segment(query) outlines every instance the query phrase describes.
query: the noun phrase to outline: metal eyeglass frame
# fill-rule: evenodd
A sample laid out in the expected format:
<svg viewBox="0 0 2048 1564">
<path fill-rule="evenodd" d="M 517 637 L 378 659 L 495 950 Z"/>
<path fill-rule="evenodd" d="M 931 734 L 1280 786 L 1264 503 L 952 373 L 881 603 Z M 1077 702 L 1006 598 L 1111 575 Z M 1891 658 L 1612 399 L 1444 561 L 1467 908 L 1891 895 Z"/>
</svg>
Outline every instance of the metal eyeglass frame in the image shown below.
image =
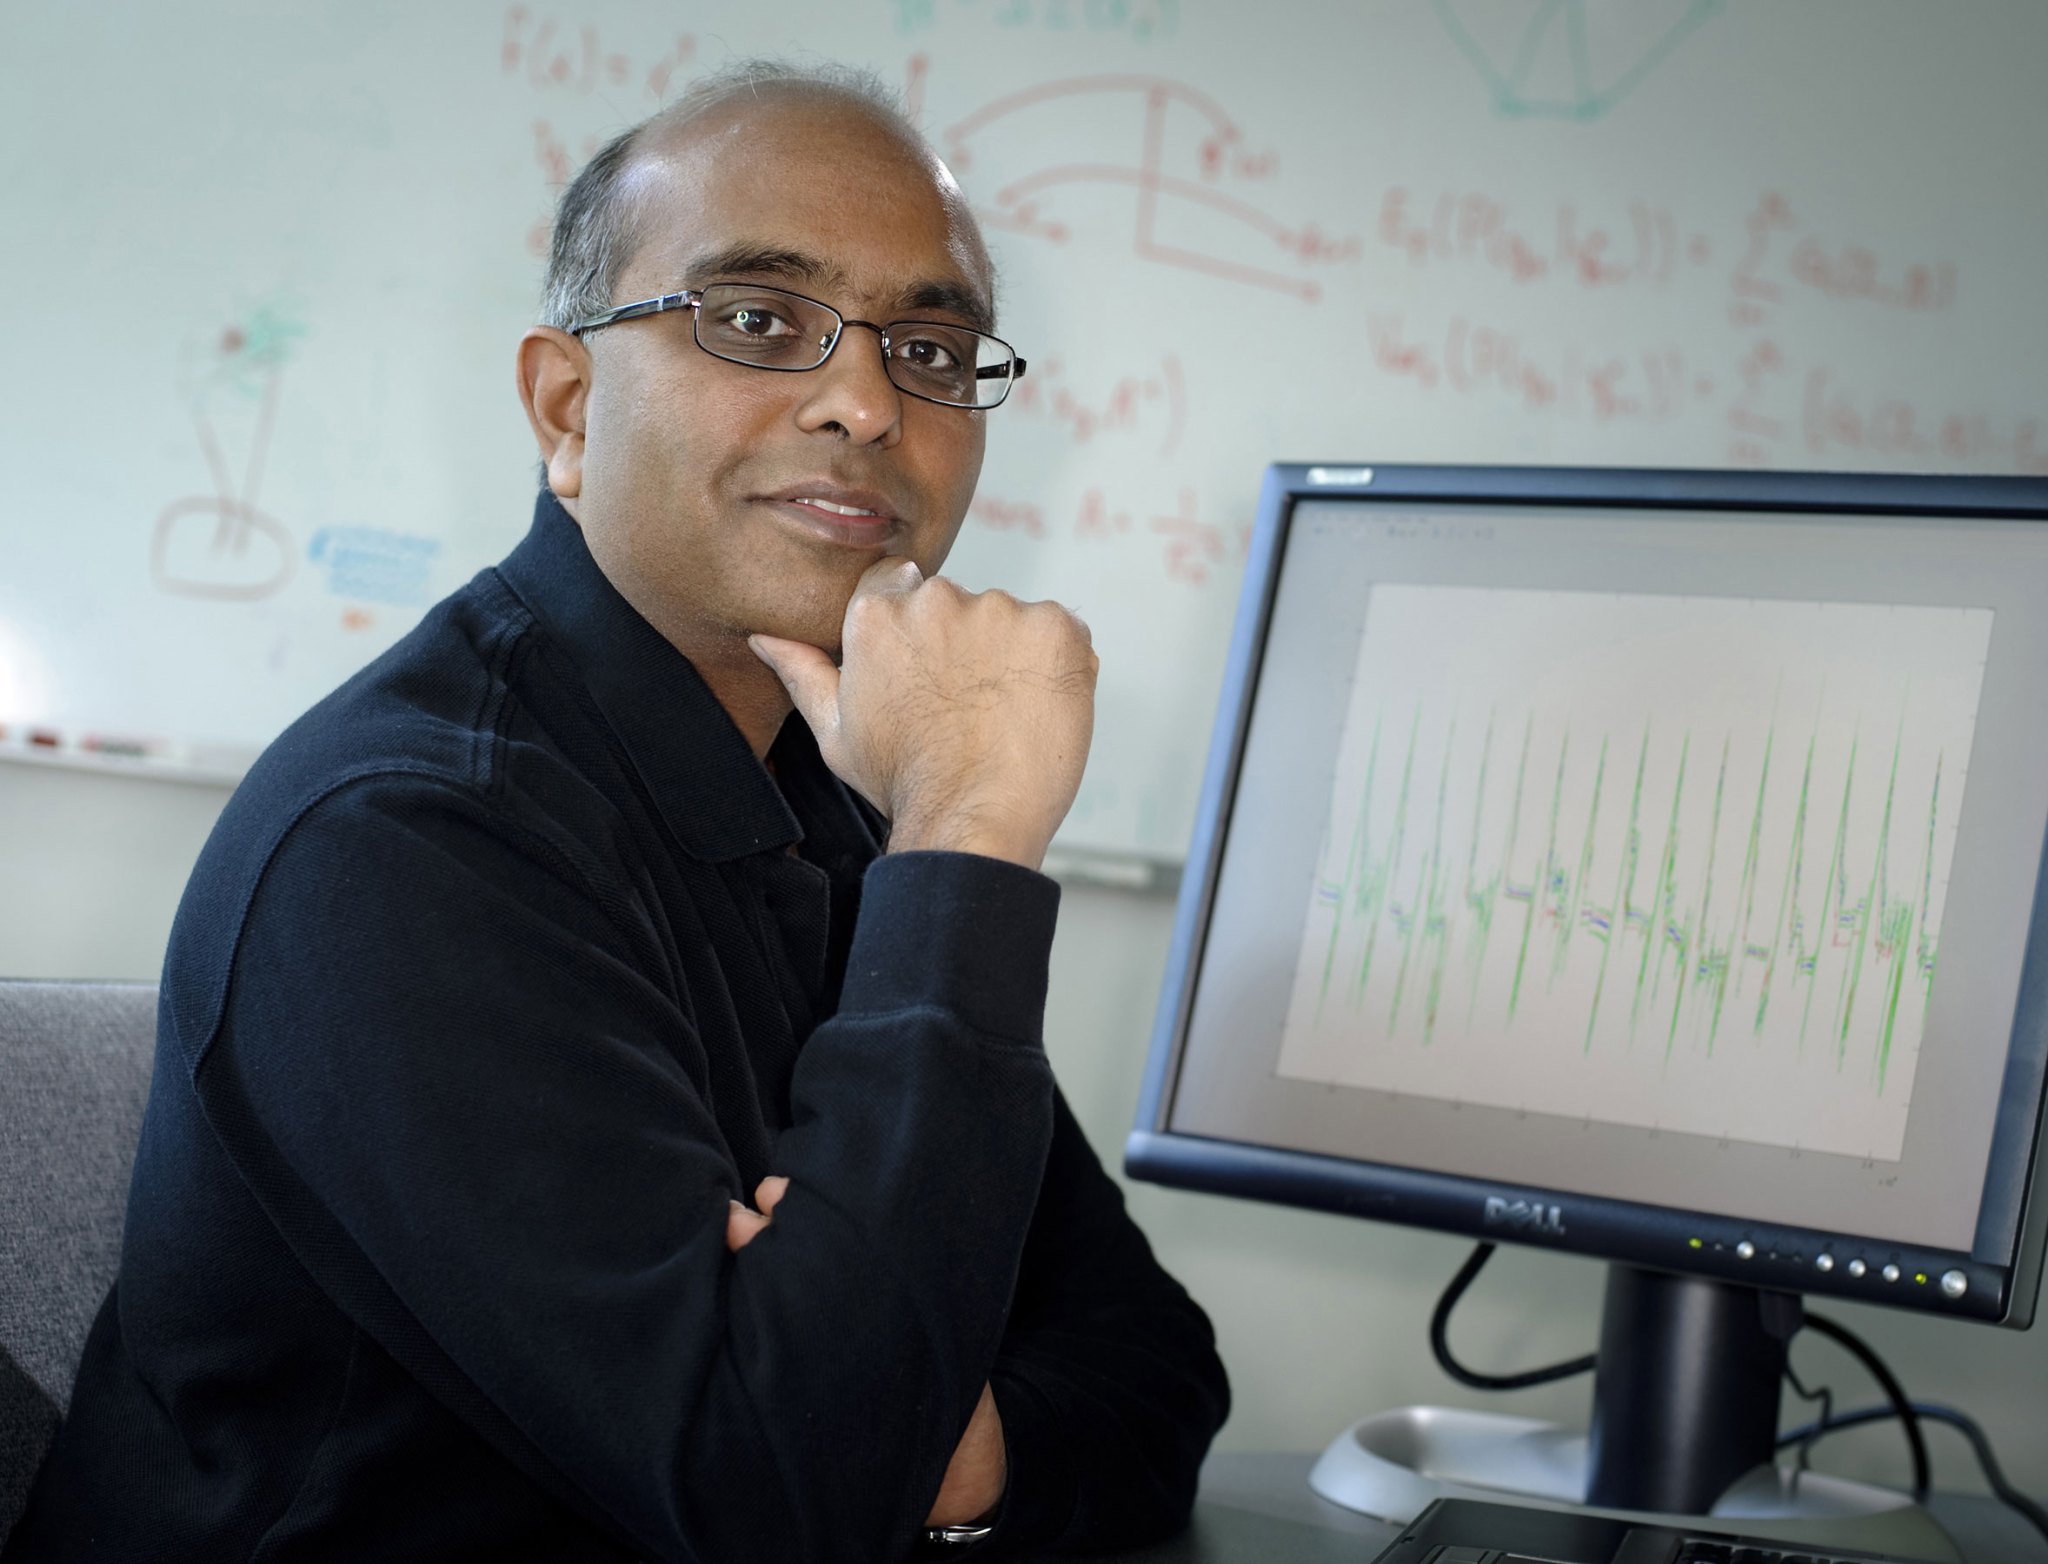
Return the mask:
<svg viewBox="0 0 2048 1564">
<path fill-rule="evenodd" d="M 720 361 L 774 373 L 807 373 L 824 366 L 850 326 L 860 326 L 875 332 L 880 340 L 886 374 L 891 329 L 925 325 L 951 330 L 968 330 L 1003 347 L 1010 355 L 1009 365 L 975 369 L 975 379 L 1004 379 L 1004 396 L 994 403 L 985 404 L 946 401 L 906 387 L 890 375 L 891 385 L 904 394 L 938 405 L 969 411 L 987 411 L 1004 404 L 1011 388 L 1025 374 L 1026 362 L 1007 341 L 976 329 L 937 321 L 899 320 L 883 325 L 845 317 L 827 303 L 784 289 L 761 287 L 751 290 L 801 301 L 826 312 L 838 323 L 815 364 L 800 367 L 768 365 L 728 357 L 705 346 L 697 332 L 698 310 L 707 289 L 688 289 L 611 308 L 570 325 L 570 334 L 580 337 L 592 331 L 627 320 L 685 308 L 692 310 L 692 339 L 701 350 Z"/>
</svg>

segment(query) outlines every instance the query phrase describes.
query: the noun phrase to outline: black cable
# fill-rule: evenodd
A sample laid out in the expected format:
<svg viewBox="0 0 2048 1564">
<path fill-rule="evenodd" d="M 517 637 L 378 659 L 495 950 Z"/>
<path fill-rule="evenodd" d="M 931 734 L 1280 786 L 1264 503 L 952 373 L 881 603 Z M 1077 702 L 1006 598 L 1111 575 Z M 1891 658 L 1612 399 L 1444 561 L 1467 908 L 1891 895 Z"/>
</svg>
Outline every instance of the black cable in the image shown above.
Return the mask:
<svg viewBox="0 0 2048 1564">
<path fill-rule="evenodd" d="M 1899 1419 L 1909 1447 L 1912 1465 L 1914 1497 L 1923 1499 L 1931 1485 L 1930 1467 L 1924 1437 L 1912 1407 L 1900 1383 L 1871 1347 L 1847 1328 L 1828 1318 L 1808 1313 L 1803 1324 L 1843 1346 L 1859 1359 L 1879 1384 Z"/>
<path fill-rule="evenodd" d="M 1553 1382 L 1592 1371 L 1597 1359 L 1592 1354 L 1550 1366 L 1508 1375 L 1490 1375 L 1467 1369 L 1454 1358 L 1448 1340 L 1448 1325 L 1452 1310 L 1494 1252 L 1495 1244 L 1481 1241 L 1451 1280 L 1435 1307 L 1430 1324 L 1430 1342 L 1437 1362 L 1452 1379 L 1471 1388 L 1490 1391 L 1510 1391 Z"/>
<path fill-rule="evenodd" d="M 1817 1390 L 1808 1390 L 1788 1361 L 1784 1372 L 1795 1393 L 1803 1400 L 1820 1403 L 1820 1412 L 1816 1421 L 1806 1427 L 1811 1431 L 1800 1441 L 1797 1459 L 1797 1474 L 1803 1474 L 1809 1470 L 1812 1447 L 1833 1425 L 1833 1396 L 1830 1388 L 1824 1385 Z M 1779 1448 L 1789 1441 L 1780 1438 Z"/>
<path fill-rule="evenodd" d="M 1996 1459 L 1987 1437 L 1977 1423 L 1959 1410 L 1936 1403 L 1919 1402 L 1910 1404 L 1915 1418 L 1943 1423 L 1959 1430 L 1971 1444 L 1989 1488 L 1998 1499 L 2014 1508 L 2048 1539 L 2048 1511 L 2010 1485 Z M 1896 1408 L 1888 1404 L 1849 1411 L 1828 1419 L 1824 1429 L 1815 1424 L 1787 1431 L 1779 1436 L 1778 1447 L 1819 1438 L 1821 1434 L 1895 1418 Z"/>
</svg>

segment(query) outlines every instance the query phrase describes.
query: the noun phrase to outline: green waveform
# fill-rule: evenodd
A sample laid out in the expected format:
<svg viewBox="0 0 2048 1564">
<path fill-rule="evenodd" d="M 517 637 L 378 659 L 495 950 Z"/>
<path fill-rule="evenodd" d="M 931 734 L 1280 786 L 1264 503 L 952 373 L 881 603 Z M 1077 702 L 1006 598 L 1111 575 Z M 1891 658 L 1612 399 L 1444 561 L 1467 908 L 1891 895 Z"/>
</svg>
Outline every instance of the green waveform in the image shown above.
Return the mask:
<svg viewBox="0 0 2048 1564">
<path fill-rule="evenodd" d="M 1844 1069 L 1860 1002 L 1877 1007 L 1870 1030 L 1876 1090 L 1882 1095 L 1907 983 L 1931 992 L 1939 932 L 1929 919 L 1941 777 L 1938 754 L 1926 804 L 1926 831 L 1919 876 L 1895 890 L 1890 844 L 1905 737 L 1902 717 L 1884 778 L 1881 825 L 1862 862 L 1851 862 L 1852 805 L 1858 801 L 1860 733 L 1851 740 L 1818 915 L 1808 920 L 1809 828 L 1825 805 L 1813 792 L 1818 720 L 1806 746 L 1780 894 L 1760 922 L 1757 900 L 1767 869 L 1760 859 L 1778 727 L 1775 711 L 1766 737 L 1733 897 L 1716 888 L 1724 815 L 1740 806 L 1727 798 L 1732 735 L 1723 737 L 1714 766 L 1703 869 L 1696 889 L 1679 884 L 1688 778 L 1695 788 L 1693 733 L 1680 733 L 1676 773 L 1647 885 L 1643 813 L 1653 734 L 1647 722 L 1638 740 L 1618 861 L 1605 870 L 1595 860 L 1610 761 L 1610 736 L 1600 737 L 1584 824 L 1575 854 L 1561 835 L 1572 735 L 1568 727 L 1559 737 L 1540 857 L 1528 879 L 1515 878 L 1527 799 L 1544 781 L 1532 774 L 1535 717 L 1522 726 L 1501 861 L 1480 865 L 1497 725 L 1489 711 L 1478 758 L 1475 793 L 1460 880 L 1446 844 L 1457 728 L 1450 724 L 1427 829 L 1414 829 L 1417 756 L 1424 736 L 1419 706 L 1409 724 L 1390 823 L 1374 817 L 1385 724 L 1375 717 L 1360 796 L 1342 864 L 1318 874 L 1315 900 L 1331 914 L 1316 1011 L 1318 1021 L 1334 993 L 1353 1011 L 1362 1010 L 1384 935 L 1395 969 L 1385 1022 L 1391 1033 L 1419 989 L 1422 1042 L 1433 1042 L 1454 950 L 1463 951 L 1466 1026 L 1476 1019 L 1497 916 L 1520 909 L 1502 1024 L 1513 1027 L 1536 950 L 1553 986 L 1588 945 L 1598 947 L 1581 1051 L 1590 1053 L 1617 959 L 1629 973 L 1627 1044 L 1647 1025 L 1658 1029 L 1667 1061 L 1686 1022 L 1704 1026 L 1706 1051 L 1712 1054 L 1729 1005 L 1755 980 L 1754 1004 L 1743 1008 L 1752 1036 L 1761 1037 L 1774 1003 L 1799 1004 L 1798 1051 L 1806 1050 L 1823 964 L 1838 966 L 1823 1034 Z M 1362 926 L 1362 945 L 1344 962 L 1343 932 Z"/>
</svg>

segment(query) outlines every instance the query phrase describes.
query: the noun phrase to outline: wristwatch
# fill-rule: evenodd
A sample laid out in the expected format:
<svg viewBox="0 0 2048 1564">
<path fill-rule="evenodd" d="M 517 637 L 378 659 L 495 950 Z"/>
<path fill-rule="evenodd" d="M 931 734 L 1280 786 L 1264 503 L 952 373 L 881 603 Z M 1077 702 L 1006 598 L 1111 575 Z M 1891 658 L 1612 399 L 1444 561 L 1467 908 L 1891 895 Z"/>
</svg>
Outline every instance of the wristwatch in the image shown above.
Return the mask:
<svg viewBox="0 0 2048 1564">
<path fill-rule="evenodd" d="M 948 1525 L 925 1528 L 924 1539 L 928 1546 L 943 1549 L 970 1545 L 984 1540 L 992 1534 L 994 1526 L 986 1524 L 974 1525 Z"/>
</svg>

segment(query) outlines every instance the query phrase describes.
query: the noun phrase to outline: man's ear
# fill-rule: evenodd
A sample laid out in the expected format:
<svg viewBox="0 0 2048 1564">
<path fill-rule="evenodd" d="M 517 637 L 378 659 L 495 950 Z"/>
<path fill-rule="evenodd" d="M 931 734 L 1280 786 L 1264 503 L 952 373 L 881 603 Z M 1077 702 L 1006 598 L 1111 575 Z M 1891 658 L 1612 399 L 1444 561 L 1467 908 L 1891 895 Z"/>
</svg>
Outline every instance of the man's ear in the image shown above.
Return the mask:
<svg viewBox="0 0 2048 1564">
<path fill-rule="evenodd" d="M 579 338 L 555 327 L 537 325 L 528 329 L 520 341 L 517 358 L 519 392 L 538 443 L 550 490 L 561 500 L 573 500 L 580 494 L 587 401 L 592 366 L 588 350 Z"/>
</svg>

